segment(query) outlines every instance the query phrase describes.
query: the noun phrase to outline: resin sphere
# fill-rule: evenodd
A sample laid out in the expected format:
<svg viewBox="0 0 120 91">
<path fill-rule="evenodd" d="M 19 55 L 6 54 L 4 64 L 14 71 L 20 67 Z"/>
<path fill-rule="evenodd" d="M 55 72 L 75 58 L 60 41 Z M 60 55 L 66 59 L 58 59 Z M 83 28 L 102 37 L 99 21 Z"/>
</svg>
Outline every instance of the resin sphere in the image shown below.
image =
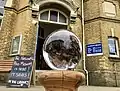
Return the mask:
<svg viewBox="0 0 120 91">
<path fill-rule="evenodd" d="M 61 29 L 63 30 L 59 30 L 52 33 L 47 37 L 44 43 L 43 48 L 43 54 L 45 61 L 51 69 L 60 70 L 64 70 L 76 68 L 74 67 L 77 65 L 81 58 L 81 53 L 82 49 L 81 44 L 77 36 L 73 33 L 67 30 Z"/>
</svg>

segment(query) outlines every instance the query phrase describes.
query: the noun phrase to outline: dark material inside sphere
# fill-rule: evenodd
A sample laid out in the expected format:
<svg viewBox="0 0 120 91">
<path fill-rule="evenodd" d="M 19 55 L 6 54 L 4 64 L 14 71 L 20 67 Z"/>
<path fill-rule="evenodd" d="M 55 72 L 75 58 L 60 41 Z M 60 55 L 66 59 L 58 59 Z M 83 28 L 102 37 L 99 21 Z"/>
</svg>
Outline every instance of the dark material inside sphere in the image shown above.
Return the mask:
<svg viewBox="0 0 120 91">
<path fill-rule="evenodd" d="M 79 40 L 76 35 L 71 32 L 70 32 L 66 30 L 61 30 L 54 32 L 48 36 L 48 37 L 45 41 L 43 48 L 43 55 L 46 62 L 49 66 L 50 68 L 58 70 L 63 70 L 72 69 L 76 66 L 79 61 L 81 57 L 81 45 Z"/>
</svg>

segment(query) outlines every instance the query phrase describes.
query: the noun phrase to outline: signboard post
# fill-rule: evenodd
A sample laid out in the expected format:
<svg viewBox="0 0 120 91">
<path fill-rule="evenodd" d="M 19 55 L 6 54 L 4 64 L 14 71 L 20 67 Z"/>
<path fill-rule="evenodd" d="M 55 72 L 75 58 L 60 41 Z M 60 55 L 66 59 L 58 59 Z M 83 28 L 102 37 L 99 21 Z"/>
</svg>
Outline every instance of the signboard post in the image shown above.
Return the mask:
<svg viewBox="0 0 120 91">
<path fill-rule="evenodd" d="M 34 61 L 33 57 L 29 56 L 16 56 L 14 60 L 14 61 L 11 71 L 10 76 L 9 74 L 8 85 L 6 86 L 11 87 L 24 88 L 28 88 L 30 85 L 31 78 L 33 69 L 33 65 Z"/>
<path fill-rule="evenodd" d="M 99 55 L 103 55 L 102 48 L 102 43 L 96 43 L 94 44 L 88 44 L 87 47 L 87 56 L 94 56 Z"/>
</svg>

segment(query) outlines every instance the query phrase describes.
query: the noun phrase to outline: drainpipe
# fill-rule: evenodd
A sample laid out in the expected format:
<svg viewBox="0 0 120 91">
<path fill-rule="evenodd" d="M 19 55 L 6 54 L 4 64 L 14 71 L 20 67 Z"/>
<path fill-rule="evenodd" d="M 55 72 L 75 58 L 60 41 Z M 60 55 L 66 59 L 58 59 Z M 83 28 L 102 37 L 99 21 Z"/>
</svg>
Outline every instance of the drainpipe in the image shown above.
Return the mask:
<svg viewBox="0 0 120 91">
<path fill-rule="evenodd" d="M 86 85 L 88 86 L 89 85 L 88 78 L 88 72 L 86 68 L 86 64 L 85 53 L 86 52 L 85 47 L 85 36 L 84 23 L 84 5 L 82 4 L 84 4 L 83 0 L 82 1 L 81 6 L 81 10 L 82 16 L 81 14 L 82 20 L 82 40 L 83 38 L 82 42 L 83 41 L 82 45 L 83 49 L 83 68 L 86 74 Z"/>
<path fill-rule="evenodd" d="M 114 61 L 113 66 L 114 66 L 114 70 L 115 82 L 116 86 L 115 84 L 116 88 L 118 86 L 117 81 L 117 73 L 116 75 L 117 70 L 116 67 L 116 63 Z"/>
</svg>

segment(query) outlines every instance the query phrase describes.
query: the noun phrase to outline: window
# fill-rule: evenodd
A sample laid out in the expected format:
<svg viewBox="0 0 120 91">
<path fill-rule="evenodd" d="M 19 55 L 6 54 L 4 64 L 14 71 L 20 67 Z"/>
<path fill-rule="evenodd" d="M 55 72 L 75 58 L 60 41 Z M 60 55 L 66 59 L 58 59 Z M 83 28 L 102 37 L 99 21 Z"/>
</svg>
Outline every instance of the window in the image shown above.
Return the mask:
<svg viewBox="0 0 120 91">
<path fill-rule="evenodd" d="M 0 16 L 0 30 L 1 28 L 2 18 L 4 17 Z"/>
<path fill-rule="evenodd" d="M 50 10 L 45 10 L 40 13 L 40 21 L 47 22 L 60 24 L 64 24 L 67 25 L 68 21 L 67 16 L 63 13 L 60 11 L 52 9 L 48 9 Z"/>
<path fill-rule="evenodd" d="M 42 13 L 40 17 L 40 19 L 44 20 L 48 20 L 48 12 L 50 11 L 46 11 Z"/>
<path fill-rule="evenodd" d="M 51 11 L 50 14 L 50 21 L 58 22 L 57 21 L 58 17 L 57 19 L 58 15 L 58 12 L 54 11 Z"/>
<path fill-rule="evenodd" d="M 109 37 L 108 39 L 108 43 L 109 53 L 110 57 L 119 57 L 119 53 L 118 44 L 118 39 L 113 37 Z"/>
<path fill-rule="evenodd" d="M 66 23 L 66 19 L 65 16 L 60 13 L 59 16 L 59 22 Z"/>
<path fill-rule="evenodd" d="M 0 26 L 1 26 L 3 15 L 4 11 L 4 7 L 7 0 L 0 0 Z"/>
<path fill-rule="evenodd" d="M 22 39 L 22 35 L 17 36 L 13 37 L 12 42 L 10 55 L 18 55 L 20 52 L 20 48 Z"/>
<path fill-rule="evenodd" d="M 116 14 L 116 7 L 112 2 L 108 2 L 106 1 L 104 2 L 103 3 L 103 11 L 107 17 L 108 16 L 114 17 Z"/>
</svg>

